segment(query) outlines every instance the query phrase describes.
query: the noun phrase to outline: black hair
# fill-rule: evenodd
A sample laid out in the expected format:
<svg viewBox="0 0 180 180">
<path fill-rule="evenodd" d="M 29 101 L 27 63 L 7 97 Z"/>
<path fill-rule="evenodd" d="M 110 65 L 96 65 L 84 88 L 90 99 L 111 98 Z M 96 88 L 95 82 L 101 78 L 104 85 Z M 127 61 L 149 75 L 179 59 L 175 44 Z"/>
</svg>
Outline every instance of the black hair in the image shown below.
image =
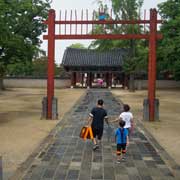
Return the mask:
<svg viewBox="0 0 180 180">
<path fill-rule="evenodd" d="M 120 119 L 119 126 L 123 128 L 125 125 L 125 121 L 121 120 Z"/>
<path fill-rule="evenodd" d="M 104 102 L 102 99 L 99 99 L 97 102 L 98 105 L 102 106 Z"/>
<path fill-rule="evenodd" d="M 128 104 L 124 104 L 124 108 L 123 106 L 125 112 L 128 112 L 130 110 L 130 106 Z"/>
</svg>

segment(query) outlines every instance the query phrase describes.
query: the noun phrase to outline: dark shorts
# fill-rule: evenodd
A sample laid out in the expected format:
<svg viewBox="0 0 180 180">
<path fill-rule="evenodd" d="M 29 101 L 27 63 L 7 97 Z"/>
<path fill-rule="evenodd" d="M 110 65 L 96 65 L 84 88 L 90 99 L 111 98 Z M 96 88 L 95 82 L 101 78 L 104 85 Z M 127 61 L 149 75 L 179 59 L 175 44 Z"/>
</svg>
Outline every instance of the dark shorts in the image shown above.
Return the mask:
<svg viewBox="0 0 180 180">
<path fill-rule="evenodd" d="M 128 131 L 128 136 L 130 136 L 131 130 L 131 128 L 126 128 Z"/>
<path fill-rule="evenodd" d="M 93 137 L 96 138 L 97 136 L 98 140 L 101 140 L 103 133 L 103 128 L 97 128 L 92 126 Z"/>
<path fill-rule="evenodd" d="M 121 155 L 121 153 L 125 154 L 126 152 L 126 144 L 117 144 L 117 155 Z"/>
</svg>

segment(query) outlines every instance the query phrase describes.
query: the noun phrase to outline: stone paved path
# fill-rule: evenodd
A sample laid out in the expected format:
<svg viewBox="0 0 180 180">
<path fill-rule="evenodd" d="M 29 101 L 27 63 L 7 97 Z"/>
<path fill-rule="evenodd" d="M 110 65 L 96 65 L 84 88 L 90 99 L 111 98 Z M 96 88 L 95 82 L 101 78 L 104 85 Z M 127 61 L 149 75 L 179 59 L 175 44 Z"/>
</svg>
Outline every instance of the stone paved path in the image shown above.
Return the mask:
<svg viewBox="0 0 180 180">
<path fill-rule="evenodd" d="M 163 160 L 140 130 L 136 128 L 129 147 L 126 161 L 116 165 L 116 155 L 115 157 L 116 147 L 112 139 L 113 137 L 111 129 L 105 126 L 104 135 L 101 149 L 94 152 L 92 150 L 92 143 L 89 141 L 86 142 L 79 138 L 79 133 L 81 128 L 85 123 L 88 114 L 92 107 L 96 104 L 96 100 L 100 98 L 104 99 L 106 108 L 110 117 L 112 114 L 113 116 L 118 115 L 122 107 L 122 105 L 118 102 L 116 100 L 108 90 L 89 90 L 87 94 L 77 106 L 72 111 L 69 115 L 68 115 L 59 123 L 54 132 L 54 138 L 34 159 L 30 167 L 22 179 L 25 180 L 51 180 L 49 179 L 58 180 L 167 180 L 171 180 L 176 179 L 170 169 Z"/>
</svg>

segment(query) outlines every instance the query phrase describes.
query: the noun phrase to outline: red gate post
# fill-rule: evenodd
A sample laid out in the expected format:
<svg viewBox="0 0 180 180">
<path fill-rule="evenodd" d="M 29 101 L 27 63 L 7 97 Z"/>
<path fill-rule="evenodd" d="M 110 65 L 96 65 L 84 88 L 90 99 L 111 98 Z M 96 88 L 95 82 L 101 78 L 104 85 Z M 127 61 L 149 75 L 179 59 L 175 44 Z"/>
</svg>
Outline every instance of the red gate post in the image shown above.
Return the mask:
<svg viewBox="0 0 180 180">
<path fill-rule="evenodd" d="M 54 63 L 55 51 L 54 53 L 55 45 L 55 10 L 51 9 L 49 12 L 48 19 L 48 73 L 47 90 L 47 119 L 52 119 L 52 103 L 54 95 Z"/>
<path fill-rule="evenodd" d="M 149 46 L 149 56 L 148 73 L 148 90 L 149 108 L 149 119 L 150 121 L 154 121 L 155 119 L 155 97 L 156 79 L 156 41 L 157 23 L 157 13 L 156 9 L 151 9 L 150 12 L 150 29 Z"/>
</svg>

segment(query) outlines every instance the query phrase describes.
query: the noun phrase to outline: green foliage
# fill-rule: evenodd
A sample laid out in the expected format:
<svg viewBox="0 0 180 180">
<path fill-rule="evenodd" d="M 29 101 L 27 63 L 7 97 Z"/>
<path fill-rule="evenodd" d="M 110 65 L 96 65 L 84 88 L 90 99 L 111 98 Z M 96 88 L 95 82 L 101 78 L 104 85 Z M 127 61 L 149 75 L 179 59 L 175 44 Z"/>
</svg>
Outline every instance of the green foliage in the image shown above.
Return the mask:
<svg viewBox="0 0 180 180">
<path fill-rule="evenodd" d="M 163 40 L 159 42 L 157 55 L 158 57 L 158 70 L 164 72 L 171 72 L 175 78 L 175 79 L 179 80 L 180 78 L 180 73 L 178 73 L 180 61 L 180 1 L 174 0 L 167 0 L 167 1 L 158 5 L 159 9 L 159 11 L 164 20 L 164 22 L 161 27 L 161 31 L 163 35 Z"/>
<path fill-rule="evenodd" d="M 43 56 L 39 58 L 35 58 L 32 63 L 32 72 L 31 76 L 36 77 L 47 77 L 48 63 L 48 58 L 45 56 Z M 66 72 L 62 66 L 58 67 L 56 63 L 54 66 L 54 75 L 57 77 L 64 78 L 68 78 L 70 77 L 69 73 Z"/>
<path fill-rule="evenodd" d="M 47 75 L 48 62 L 48 58 L 45 56 L 43 57 L 37 58 L 33 60 L 33 71 L 32 75 L 36 77 L 46 77 Z"/>
<path fill-rule="evenodd" d="M 122 19 L 126 20 L 136 18 L 139 16 L 139 13 L 141 6 L 142 8 L 143 0 L 120 0 L 122 1 L 116 0 L 112 0 L 112 4 L 113 10 L 117 19 Z"/>
<path fill-rule="evenodd" d="M 11 76 L 31 76 L 32 74 L 32 70 L 33 70 L 32 66 L 32 62 L 29 61 L 25 62 L 20 61 L 15 63 L 9 64 L 7 66 L 7 74 Z"/>
<path fill-rule="evenodd" d="M 32 76 L 37 77 L 47 77 L 48 65 L 48 58 L 45 56 L 43 56 L 39 58 L 35 58 L 32 63 Z M 55 64 L 54 63 L 55 76 L 59 76 L 60 73 L 59 70 L 58 66 Z"/>
<path fill-rule="evenodd" d="M 39 48 L 41 43 L 39 37 L 46 28 L 46 26 L 41 22 L 47 18 L 48 11 L 50 6 L 48 0 L 18 0 L 20 1 L 14 0 L 0 0 L 0 63 L 0 67 L 2 71 L 1 70 L 1 75 L 8 71 L 11 75 L 11 73 L 15 74 L 20 73 L 21 70 L 23 74 L 26 68 L 30 68 L 31 62 L 34 56 L 36 56 L 40 50 Z M 16 70 L 17 67 L 20 70 Z M 21 67 L 26 66 L 28 67 Z"/>
<path fill-rule="evenodd" d="M 62 65 L 60 65 L 60 67 L 58 69 L 59 77 L 62 78 L 70 78 L 71 76 L 70 72 L 66 72 Z"/>
<path fill-rule="evenodd" d="M 176 80 L 180 80 L 180 61 L 176 61 L 174 65 L 174 75 Z"/>
<path fill-rule="evenodd" d="M 71 48 L 83 49 L 86 49 L 84 45 L 80 43 L 76 43 L 69 46 Z"/>
</svg>

